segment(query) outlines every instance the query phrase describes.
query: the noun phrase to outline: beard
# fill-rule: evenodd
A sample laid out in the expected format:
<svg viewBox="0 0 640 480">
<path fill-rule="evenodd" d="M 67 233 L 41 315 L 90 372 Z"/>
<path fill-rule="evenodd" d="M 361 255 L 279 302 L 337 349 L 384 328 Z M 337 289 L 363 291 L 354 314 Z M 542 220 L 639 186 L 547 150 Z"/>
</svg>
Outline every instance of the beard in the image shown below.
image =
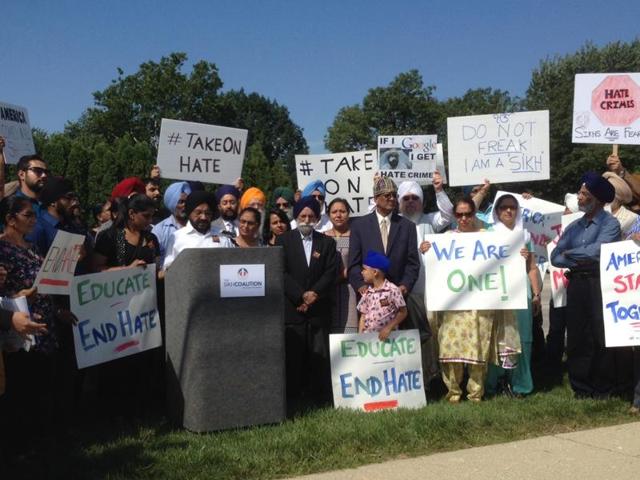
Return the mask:
<svg viewBox="0 0 640 480">
<path fill-rule="evenodd" d="M 233 209 L 224 209 L 220 211 L 220 212 L 222 219 L 226 221 L 234 221 L 237 217 L 237 211 Z"/>
<path fill-rule="evenodd" d="M 206 221 L 195 221 L 197 222 L 190 221 L 190 222 L 196 231 L 202 234 L 205 234 L 210 230 L 211 226 L 210 222 Z"/>
</svg>

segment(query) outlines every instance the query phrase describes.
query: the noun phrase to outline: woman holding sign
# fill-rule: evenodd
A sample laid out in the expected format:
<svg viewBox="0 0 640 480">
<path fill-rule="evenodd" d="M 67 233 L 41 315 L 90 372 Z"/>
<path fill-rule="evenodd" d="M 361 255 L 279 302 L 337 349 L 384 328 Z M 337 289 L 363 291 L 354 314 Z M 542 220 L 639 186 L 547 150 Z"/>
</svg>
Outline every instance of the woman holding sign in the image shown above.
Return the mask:
<svg viewBox="0 0 640 480">
<path fill-rule="evenodd" d="M 467 396 L 468 400 L 478 402 L 482 399 L 487 371 L 490 357 L 492 333 L 495 314 L 495 310 L 469 310 L 465 311 L 451 311 L 437 312 L 439 356 L 439 360 L 442 366 L 442 374 L 443 380 L 448 389 L 446 397 L 450 403 L 459 403 L 463 393 L 461 387 L 465 364 L 468 371 Z M 454 230 L 450 230 L 451 233 L 477 233 L 484 230 L 478 227 L 476 216 L 476 206 L 471 198 L 465 197 L 455 202 L 454 211 L 458 227 Z M 423 254 L 430 249 L 431 245 L 427 240 L 420 244 L 420 250 Z"/>
<path fill-rule="evenodd" d="M 501 377 L 505 377 L 506 382 L 505 387 L 507 391 L 517 397 L 521 397 L 530 393 L 533 389 L 533 382 L 531 372 L 531 353 L 533 337 L 532 330 L 533 315 L 541 308 L 541 287 L 534 257 L 532 253 L 533 249 L 529 232 L 524 229 L 519 205 L 517 200 L 512 194 L 503 194 L 496 197 L 493 212 L 494 225 L 493 230 L 499 232 L 523 231 L 525 247 L 521 252 L 526 260 L 526 265 L 529 282 L 527 287 L 528 309 L 515 310 L 518 332 L 522 351 L 514 367 L 509 357 L 497 358 L 494 365 L 490 365 L 485 389 L 490 393 L 497 393 L 497 386 Z M 500 344 L 505 345 L 505 334 L 508 339 L 512 332 L 496 321 L 495 349 L 499 355 Z M 503 311 L 503 315 L 507 316 L 510 311 Z"/>
</svg>

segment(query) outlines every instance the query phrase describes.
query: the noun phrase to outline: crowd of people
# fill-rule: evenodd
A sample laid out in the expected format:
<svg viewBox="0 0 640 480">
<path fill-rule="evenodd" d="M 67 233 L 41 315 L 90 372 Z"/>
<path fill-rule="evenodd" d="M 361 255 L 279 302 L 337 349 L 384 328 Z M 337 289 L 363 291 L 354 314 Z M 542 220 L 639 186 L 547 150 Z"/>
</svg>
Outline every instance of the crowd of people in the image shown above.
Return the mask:
<svg viewBox="0 0 640 480">
<path fill-rule="evenodd" d="M 76 369 L 72 330 L 76 320 L 69 307 L 69 296 L 39 294 L 33 283 L 58 230 L 80 234 L 86 237 L 76 275 L 156 264 L 160 313 L 164 275 L 182 251 L 189 248 L 283 248 L 284 262 L 286 379 L 288 397 L 330 401 L 331 391 L 328 339 L 330 333 L 376 332 L 383 342 L 396 327 L 419 330 L 426 389 L 441 377 L 447 402 L 480 401 L 487 395 L 503 393 L 519 399 L 534 391 L 533 357 L 546 369 L 561 376 L 566 333 L 567 370 L 572 389 L 578 397 L 600 398 L 631 392 L 635 384 L 632 411 L 640 413 L 640 385 L 638 377 L 640 358 L 631 348 L 605 348 L 599 275 L 600 245 L 628 238 L 640 241 L 640 182 L 623 168 L 618 156 L 609 157 L 605 174 L 586 173 L 566 199 L 567 212 L 581 210 L 585 215 L 567 228 L 550 258 L 554 265 L 570 269 L 566 308 L 550 307 L 550 327 L 546 348 L 541 330 L 541 281 L 516 196 L 509 194 L 490 199 L 491 183 L 467 188 L 452 203 L 437 171 L 428 190 L 412 180 L 397 184 L 387 176 L 375 176 L 370 213 L 353 219 L 348 201 L 337 197 L 327 204 L 324 183 L 315 180 L 297 191 L 281 186 L 268 196 L 256 186 L 246 188 L 241 179 L 209 193 L 199 182 L 173 182 L 162 192 L 159 169 L 155 166 L 148 179 L 128 177 L 113 187 L 110 198 L 90 208 L 79 203 L 72 182 L 51 172 L 42 156 L 29 155 L 17 162 L 17 184 L 2 183 L 0 251 L 0 297 L 27 297 L 31 314 L 0 310 L 0 430 L 35 435 L 55 422 L 66 422 L 88 394 L 105 416 L 140 414 L 142 404 L 162 403 L 162 350 L 153 350 L 81 371 Z M 429 292 L 425 292 L 425 254 L 432 246 L 424 237 L 433 234 L 477 234 L 486 231 L 522 232 L 527 279 L 528 307 L 520 310 L 429 311 Z M 34 338 L 28 351 L 9 341 L 16 336 Z M 0 137 L 0 167 L 4 170 L 3 141 Z M 435 193 L 431 202 L 425 202 L 426 191 Z M 85 211 L 91 214 L 89 226 L 85 221 Z"/>
</svg>

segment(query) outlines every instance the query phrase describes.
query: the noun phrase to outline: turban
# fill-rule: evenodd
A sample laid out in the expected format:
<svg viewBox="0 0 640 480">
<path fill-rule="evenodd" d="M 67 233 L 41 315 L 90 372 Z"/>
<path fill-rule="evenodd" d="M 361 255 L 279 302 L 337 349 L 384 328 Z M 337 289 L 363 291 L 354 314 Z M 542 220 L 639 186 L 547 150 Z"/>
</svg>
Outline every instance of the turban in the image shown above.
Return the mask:
<svg viewBox="0 0 640 480">
<path fill-rule="evenodd" d="M 191 188 L 187 182 L 175 182 L 168 186 L 164 194 L 164 203 L 167 209 L 172 213 L 174 212 L 180 199 L 181 194 L 184 193 L 188 195 L 191 193 Z"/>
<path fill-rule="evenodd" d="M 294 194 L 293 190 L 287 187 L 278 187 L 273 191 L 272 198 L 272 206 L 276 208 L 276 200 L 281 197 L 285 199 L 291 206 L 294 202 Z"/>
<path fill-rule="evenodd" d="M 120 197 L 128 197 L 135 193 L 145 194 L 146 190 L 145 185 L 140 178 L 136 177 L 128 177 L 116 185 L 113 189 L 111 195 L 111 200 Z"/>
<path fill-rule="evenodd" d="M 589 191 L 592 195 L 602 203 L 609 203 L 613 201 L 615 197 L 615 191 L 614 186 L 603 177 L 594 172 L 587 172 L 582 176 L 581 182 Z"/>
<path fill-rule="evenodd" d="M 216 207 L 214 195 L 208 192 L 204 191 L 194 191 L 187 196 L 185 203 L 185 213 L 188 218 L 195 208 L 204 203 L 208 205 L 213 212 L 215 212 Z"/>
<path fill-rule="evenodd" d="M 412 194 L 419 197 L 421 202 L 423 201 L 423 192 L 420 186 L 417 182 L 413 181 L 404 181 L 399 185 L 398 190 L 398 195 L 401 201 L 405 195 Z"/>
<path fill-rule="evenodd" d="M 264 193 L 259 189 L 255 187 L 250 187 L 252 188 L 247 189 L 244 193 L 240 199 L 240 210 L 242 210 L 247 207 L 248 207 L 252 200 L 257 199 L 266 205 L 266 197 Z"/>
<path fill-rule="evenodd" d="M 395 183 L 391 178 L 387 177 L 380 177 L 374 184 L 373 190 L 374 196 L 382 195 L 389 193 L 397 193 L 397 187 Z"/>
<path fill-rule="evenodd" d="M 62 177 L 50 177 L 40 192 L 40 201 L 44 206 L 48 206 L 55 202 L 69 193 L 73 192 L 73 185 L 71 181 Z"/>
<path fill-rule="evenodd" d="M 373 251 L 369 250 L 364 260 L 363 264 L 370 268 L 374 268 L 380 270 L 386 274 L 390 266 L 390 262 L 388 258 L 384 255 L 380 253 Z"/>
<path fill-rule="evenodd" d="M 241 196 L 241 192 L 235 187 L 231 185 L 221 185 L 216 191 L 215 195 L 217 203 L 219 204 L 221 200 L 224 196 L 229 194 L 233 196 L 238 200 L 239 200 Z"/>
<path fill-rule="evenodd" d="M 615 190 L 615 197 L 621 205 L 625 205 L 631 203 L 633 196 L 632 192 L 628 184 L 620 177 L 616 174 L 612 172 L 604 172 L 603 177 L 608 180 L 608 182 L 612 184 Z"/>
<path fill-rule="evenodd" d="M 321 218 L 320 217 L 320 211 L 321 207 L 318 201 L 314 197 L 310 196 L 305 196 L 298 201 L 294 206 L 293 211 L 294 219 L 296 219 L 302 210 L 306 207 L 310 208 L 314 213 L 317 219 Z"/>
<path fill-rule="evenodd" d="M 310 195 L 316 190 L 320 192 L 323 196 L 326 195 L 326 190 L 322 181 L 318 180 L 317 180 L 310 183 L 303 189 L 302 193 L 302 197 L 312 196 Z"/>
<path fill-rule="evenodd" d="M 565 196 L 564 204 L 566 208 L 570 210 L 572 213 L 576 213 L 579 211 L 579 207 L 578 203 L 577 194 L 571 193 L 567 193 Z"/>
</svg>

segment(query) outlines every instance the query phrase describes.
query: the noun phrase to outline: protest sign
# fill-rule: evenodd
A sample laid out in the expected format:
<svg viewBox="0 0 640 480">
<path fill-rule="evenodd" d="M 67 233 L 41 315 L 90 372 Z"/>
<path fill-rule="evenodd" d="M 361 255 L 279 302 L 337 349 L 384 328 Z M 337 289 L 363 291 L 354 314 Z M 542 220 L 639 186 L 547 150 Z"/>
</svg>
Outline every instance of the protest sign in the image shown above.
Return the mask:
<svg viewBox="0 0 640 480">
<path fill-rule="evenodd" d="M 517 200 L 520 207 L 520 212 L 524 228 L 530 233 L 536 264 L 539 268 L 543 277 L 548 265 L 548 260 L 547 245 L 553 239 L 558 236 L 561 230 L 561 218 L 565 209 L 564 205 L 558 204 L 537 198 L 533 197 L 526 199 L 521 195 L 508 192 L 498 191 L 495 198 L 498 199 L 501 195 L 506 194 L 513 195 Z"/>
<path fill-rule="evenodd" d="M 398 183 L 407 180 L 415 181 L 422 185 L 431 184 L 433 173 L 437 168 L 436 160 L 438 152 L 437 135 L 407 135 L 403 136 L 378 136 L 378 158 L 379 162 L 378 169 L 383 176 L 388 176 Z"/>
<path fill-rule="evenodd" d="M 487 177 L 492 183 L 519 182 L 550 179 L 549 156 L 549 111 L 534 111 L 529 112 L 505 113 L 463 117 L 452 117 L 447 119 L 448 139 L 449 181 L 451 186 L 475 185 L 482 184 Z"/>
<path fill-rule="evenodd" d="M 228 184 L 233 184 L 237 178 L 241 177 L 247 138 L 247 130 L 167 119 L 163 117 L 160 132 L 157 161 L 163 177 L 184 180 L 195 180 L 209 183 Z"/>
<path fill-rule="evenodd" d="M 632 240 L 602 244 L 600 259 L 600 276 L 602 296 L 602 304 L 605 333 L 605 343 L 607 347 L 630 346 L 640 346 L 640 245 Z"/>
<path fill-rule="evenodd" d="M 359 410 L 370 411 L 399 408 L 419 408 L 426 405 L 422 367 L 420 341 L 418 330 L 402 330 L 392 332 L 385 342 L 378 340 L 378 333 L 350 334 L 330 334 L 330 353 L 334 406 Z"/>
<path fill-rule="evenodd" d="M 572 141 L 576 143 L 617 144 L 640 144 L 640 73 L 624 73 L 606 74 L 576 74 L 575 80 Z"/>
<path fill-rule="evenodd" d="M 426 278 L 425 301 L 431 311 L 494 309 L 520 309 L 527 308 L 527 286 L 525 261 L 520 252 L 524 245 L 524 233 L 520 231 L 507 234 L 500 232 L 465 233 L 429 235 L 424 238 L 431 243 L 431 248 L 423 255 L 426 261 L 425 274 Z"/>
<path fill-rule="evenodd" d="M 28 352 L 35 343 L 34 335 L 30 334 L 23 336 L 18 334 L 15 330 L 11 329 L 5 332 L 0 331 L 0 356 L 2 351 L 6 351 L 8 352 L 23 349 Z M 15 312 L 22 312 L 30 314 L 28 302 L 26 297 L 22 296 L 16 298 L 4 297 L 0 297 L 0 308 L 6 311 Z"/>
<path fill-rule="evenodd" d="M 71 309 L 78 319 L 78 323 L 73 329 L 78 368 L 83 368 L 128 356 L 162 345 L 160 321 L 158 315 L 156 299 L 155 265 L 143 266 L 74 277 L 72 285 L 71 298 Z"/>
<path fill-rule="evenodd" d="M 69 233 L 61 230 L 58 230 L 51 246 L 48 251 L 35 280 L 34 284 L 38 289 L 38 293 L 47 294 L 54 294 L 69 295 L 69 288 L 74 275 L 75 269 L 84 243 L 85 237 L 81 235 Z"/>
<path fill-rule="evenodd" d="M 436 153 L 436 168 L 442 176 L 443 183 L 446 184 L 448 183 L 447 174 L 444 161 L 443 145 L 440 143 L 438 143 Z"/>
<path fill-rule="evenodd" d="M 0 136 L 5 138 L 4 156 L 6 164 L 16 164 L 21 156 L 35 154 L 35 149 L 27 109 L 23 107 L 2 102 L 0 102 Z"/>
<path fill-rule="evenodd" d="M 369 202 L 373 195 L 373 178 L 377 168 L 377 155 L 375 150 L 366 151 L 309 155 L 295 155 L 298 188 L 303 189 L 312 181 L 319 180 L 323 182 L 326 190 L 326 200 L 327 204 L 335 197 L 345 198 L 349 203 L 354 217 L 368 213 Z"/>
<path fill-rule="evenodd" d="M 566 306 L 566 291 L 569 281 L 565 274 L 569 269 L 554 267 L 549 261 L 549 270 L 551 281 L 552 297 L 555 308 L 561 308 Z M 547 246 L 548 256 L 549 260 L 551 257 L 551 253 L 556 246 L 563 233 L 570 224 L 584 215 L 582 211 L 561 216 L 561 228 L 559 236 L 555 237 Z"/>
</svg>

